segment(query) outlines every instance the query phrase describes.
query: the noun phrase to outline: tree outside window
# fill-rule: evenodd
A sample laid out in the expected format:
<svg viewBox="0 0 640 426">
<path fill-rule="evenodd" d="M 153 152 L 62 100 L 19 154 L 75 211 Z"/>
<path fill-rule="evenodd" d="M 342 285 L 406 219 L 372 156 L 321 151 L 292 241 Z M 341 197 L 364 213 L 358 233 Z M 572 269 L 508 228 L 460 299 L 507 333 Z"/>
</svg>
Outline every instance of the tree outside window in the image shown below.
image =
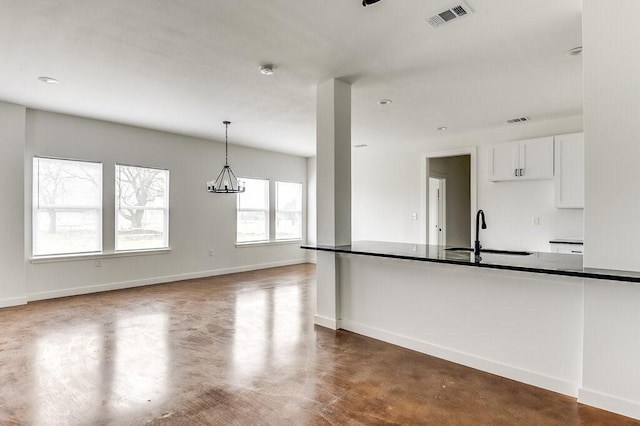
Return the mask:
<svg viewBox="0 0 640 426">
<path fill-rule="evenodd" d="M 276 240 L 300 239 L 302 235 L 302 184 L 298 183 L 284 182 L 276 182 Z"/>
<path fill-rule="evenodd" d="M 33 199 L 32 246 L 33 256 L 39 256 L 99 252 L 102 245 L 102 163 L 63 159 L 36 157 L 33 160 Z"/>
<path fill-rule="evenodd" d="M 116 238 L 115 247 L 116 251 L 164 248 L 168 247 L 168 223 L 169 171 L 162 169 L 121 165 L 116 165 Z"/>
</svg>

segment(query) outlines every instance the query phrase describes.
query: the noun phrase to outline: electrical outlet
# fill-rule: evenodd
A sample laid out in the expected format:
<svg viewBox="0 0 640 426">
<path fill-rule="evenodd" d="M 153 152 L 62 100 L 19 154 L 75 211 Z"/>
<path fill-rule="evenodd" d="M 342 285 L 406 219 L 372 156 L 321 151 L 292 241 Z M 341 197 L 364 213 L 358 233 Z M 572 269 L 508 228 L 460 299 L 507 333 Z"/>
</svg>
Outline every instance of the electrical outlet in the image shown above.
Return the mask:
<svg viewBox="0 0 640 426">
<path fill-rule="evenodd" d="M 208 252 L 209 257 L 213 257 L 214 255 L 214 251 L 213 249 L 209 249 Z"/>
<path fill-rule="evenodd" d="M 532 225 L 536 225 L 536 226 L 540 225 L 540 217 L 535 216 L 533 217 L 532 218 Z"/>
<path fill-rule="evenodd" d="M 95 267 L 102 267 L 102 264 L 100 259 L 96 259 L 95 262 Z"/>
<path fill-rule="evenodd" d="M 418 214 L 414 212 L 415 213 L 411 213 L 411 220 L 417 220 L 418 218 Z"/>
</svg>

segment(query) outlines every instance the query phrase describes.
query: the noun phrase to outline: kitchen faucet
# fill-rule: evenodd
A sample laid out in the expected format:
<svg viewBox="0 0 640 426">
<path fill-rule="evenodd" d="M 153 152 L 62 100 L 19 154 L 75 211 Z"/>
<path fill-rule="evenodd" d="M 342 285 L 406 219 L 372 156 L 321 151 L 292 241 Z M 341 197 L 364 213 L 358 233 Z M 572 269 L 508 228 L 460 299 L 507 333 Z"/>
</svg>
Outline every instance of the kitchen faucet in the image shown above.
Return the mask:
<svg viewBox="0 0 640 426">
<path fill-rule="evenodd" d="M 480 255 L 480 251 L 482 247 L 479 240 L 480 218 L 482 219 L 482 226 L 481 224 L 482 229 L 488 229 L 485 220 L 485 216 L 484 212 L 481 208 L 477 213 L 476 218 L 476 237 L 474 247 L 474 253 L 477 259 L 478 259 Z"/>
</svg>

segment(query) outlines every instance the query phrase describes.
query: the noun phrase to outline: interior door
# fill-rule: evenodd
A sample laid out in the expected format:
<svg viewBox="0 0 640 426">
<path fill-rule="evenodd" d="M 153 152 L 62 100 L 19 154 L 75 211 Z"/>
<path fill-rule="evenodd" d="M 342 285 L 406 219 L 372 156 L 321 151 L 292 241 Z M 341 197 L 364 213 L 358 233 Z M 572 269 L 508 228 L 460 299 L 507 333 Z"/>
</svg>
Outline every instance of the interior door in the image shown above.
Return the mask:
<svg viewBox="0 0 640 426">
<path fill-rule="evenodd" d="M 446 199 L 445 197 L 446 179 L 430 177 L 429 182 L 429 245 L 446 245 Z"/>
</svg>

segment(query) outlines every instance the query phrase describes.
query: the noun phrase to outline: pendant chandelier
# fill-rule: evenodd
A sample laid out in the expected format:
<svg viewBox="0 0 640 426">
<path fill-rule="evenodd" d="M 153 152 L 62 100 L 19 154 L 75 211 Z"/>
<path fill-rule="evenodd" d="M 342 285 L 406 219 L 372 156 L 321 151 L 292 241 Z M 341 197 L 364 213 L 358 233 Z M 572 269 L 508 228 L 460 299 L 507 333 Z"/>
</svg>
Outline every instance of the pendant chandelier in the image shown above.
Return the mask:
<svg viewBox="0 0 640 426">
<path fill-rule="evenodd" d="M 213 193 L 241 193 L 245 191 L 245 187 L 243 182 L 239 181 L 228 164 L 228 125 L 232 123 L 229 121 L 224 121 L 225 129 L 225 165 L 215 180 L 207 182 L 207 191 Z"/>
</svg>

